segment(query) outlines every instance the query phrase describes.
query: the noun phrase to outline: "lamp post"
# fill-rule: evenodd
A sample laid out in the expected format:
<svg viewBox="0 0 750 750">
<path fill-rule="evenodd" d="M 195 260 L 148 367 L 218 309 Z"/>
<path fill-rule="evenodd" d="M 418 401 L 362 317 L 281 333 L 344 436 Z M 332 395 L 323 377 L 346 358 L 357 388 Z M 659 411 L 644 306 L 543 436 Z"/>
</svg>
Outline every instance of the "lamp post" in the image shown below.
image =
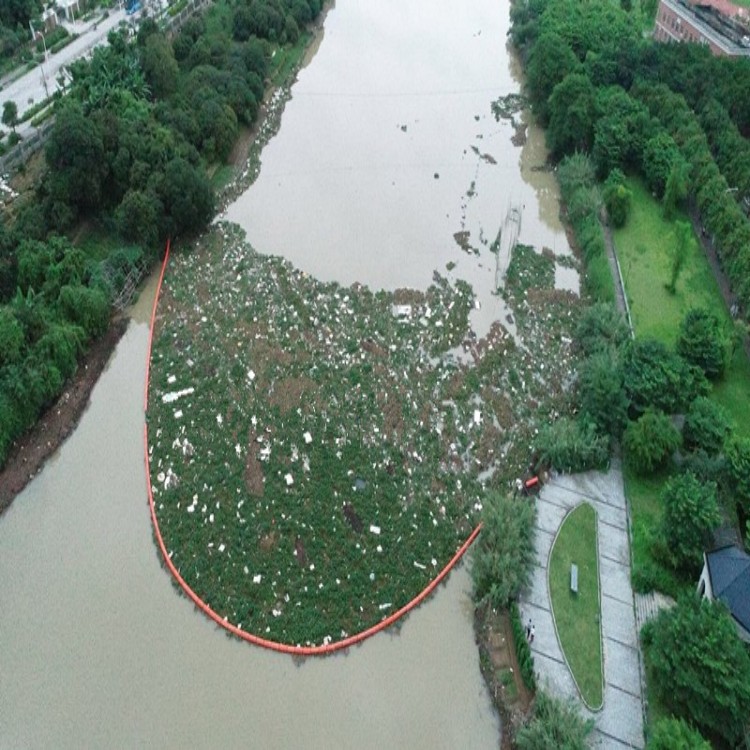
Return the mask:
<svg viewBox="0 0 750 750">
<path fill-rule="evenodd" d="M 32 36 L 32 41 L 35 41 L 37 32 L 41 36 L 43 44 L 44 59 L 40 65 L 42 76 L 42 80 L 45 91 L 45 98 L 49 99 L 49 93 L 45 68 L 45 63 L 47 62 L 48 56 L 46 45 L 46 39 L 43 31 L 36 32 L 30 20 L 29 24 Z"/>
</svg>

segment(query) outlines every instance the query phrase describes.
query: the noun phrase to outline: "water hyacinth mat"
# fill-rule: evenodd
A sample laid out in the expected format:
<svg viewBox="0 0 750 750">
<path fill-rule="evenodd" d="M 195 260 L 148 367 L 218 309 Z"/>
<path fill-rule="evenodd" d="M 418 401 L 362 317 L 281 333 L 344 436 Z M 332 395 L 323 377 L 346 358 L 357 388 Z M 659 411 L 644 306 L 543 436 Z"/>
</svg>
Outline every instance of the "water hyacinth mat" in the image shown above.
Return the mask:
<svg viewBox="0 0 750 750">
<path fill-rule="evenodd" d="M 428 291 L 373 292 L 364 287 L 319 282 L 283 260 L 255 253 L 237 227 L 220 223 L 194 249 L 173 255 L 159 301 L 153 343 L 148 415 L 151 482 L 159 526 L 171 560 L 190 587 L 219 615 L 248 632 L 286 644 L 319 645 L 336 641 L 374 625 L 413 599 L 450 559 L 478 522 L 486 482 L 507 483 L 526 462 L 537 423 L 564 405 L 561 369 L 571 358 L 568 334 L 573 320 L 570 300 L 560 299 L 559 332 L 543 331 L 548 345 L 555 345 L 556 373 L 553 384 L 533 374 L 539 368 L 527 346 L 519 346 L 498 323 L 482 341 L 471 341 L 468 315 L 475 302 L 470 286 L 437 276 Z M 532 346 L 538 321 L 528 310 L 518 318 Z"/>
</svg>

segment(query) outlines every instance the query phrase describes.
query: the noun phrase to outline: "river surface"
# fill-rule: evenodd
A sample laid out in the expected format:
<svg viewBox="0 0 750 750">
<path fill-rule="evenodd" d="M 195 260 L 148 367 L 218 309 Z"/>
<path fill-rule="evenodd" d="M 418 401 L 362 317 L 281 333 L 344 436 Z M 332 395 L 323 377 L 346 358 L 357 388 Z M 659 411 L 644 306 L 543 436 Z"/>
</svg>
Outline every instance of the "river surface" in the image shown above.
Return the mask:
<svg viewBox="0 0 750 750">
<path fill-rule="evenodd" d="M 529 123 L 524 147 L 511 144 L 514 128 L 509 120 L 494 118 L 490 103 L 520 89 L 520 67 L 505 48 L 510 10 L 503 0 L 339 0 L 325 20 L 325 38 L 311 64 L 301 71 L 283 115 L 281 130 L 263 150 L 261 172 L 254 185 L 226 210 L 224 219 L 241 224 L 257 251 L 281 255 L 319 279 L 393 290 L 400 287 L 427 288 L 435 271 L 472 283 L 480 305 L 471 319 L 476 334 L 484 335 L 493 320 L 505 317 L 505 306 L 495 293 L 499 273 L 507 267 L 507 256 L 498 259 L 489 249 L 513 208 L 520 213 L 520 241 L 566 256 L 570 251 L 560 219 L 554 176 L 543 169 L 546 157 L 542 131 Z M 470 249 L 461 249 L 454 235 L 462 232 Z"/>
<path fill-rule="evenodd" d="M 285 748 L 497 748 L 500 727 L 481 676 L 473 633 L 469 578 L 464 566 L 397 630 L 382 634 L 343 655 L 301 662 L 229 639 L 177 593 L 159 562 L 151 534 L 143 462 L 143 390 L 152 280 L 134 309 L 132 322 L 92 395 L 92 401 L 77 430 L 0 520 L 0 748 L 220 747 Z M 538 169 L 546 158 L 541 134 L 531 125 L 523 148 L 511 145 L 512 126 L 491 116 L 490 101 L 519 89 L 517 66 L 506 51 L 507 1 L 339 0 L 326 19 L 324 39 L 311 63 L 301 72 L 278 133 L 264 152 L 260 179 L 228 211 L 228 218 L 242 224 L 259 251 L 279 253 L 322 279 L 387 288 L 428 286 L 435 270 L 471 281 L 482 305 L 472 322 L 479 333 L 504 311 L 494 291 L 497 265 L 488 248 L 512 207 L 521 211 L 520 240 L 566 254 L 552 175 Z M 452 235 L 466 231 L 478 255 L 463 251 Z"/>
<path fill-rule="evenodd" d="M 228 638 L 174 589 L 159 561 L 152 537 L 143 464 L 143 386 L 148 333 L 146 321 L 154 288 L 152 281 L 134 311 L 134 319 L 92 395 L 92 401 L 77 430 L 0 520 L 0 748 L 259 748 L 268 749 L 397 748 L 497 748 L 500 728 L 480 672 L 473 634 L 470 583 L 465 567 L 455 571 L 432 599 L 407 618 L 400 629 L 375 637 L 347 654 L 295 663 L 292 659 Z"/>
</svg>

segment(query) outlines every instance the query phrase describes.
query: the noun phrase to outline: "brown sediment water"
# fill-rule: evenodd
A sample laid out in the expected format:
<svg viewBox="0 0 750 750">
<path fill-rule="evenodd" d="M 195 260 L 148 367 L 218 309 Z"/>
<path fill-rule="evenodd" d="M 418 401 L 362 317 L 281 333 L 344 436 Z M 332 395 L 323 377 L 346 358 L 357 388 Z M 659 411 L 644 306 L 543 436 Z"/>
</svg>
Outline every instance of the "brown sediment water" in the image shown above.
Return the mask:
<svg viewBox="0 0 750 750">
<path fill-rule="evenodd" d="M 143 392 L 152 280 L 133 309 L 132 322 L 92 396 L 91 404 L 74 434 L 0 521 L 0 748 L 134 747 L 397 748 L 496 748 L 500 728 L 479 670 L 466 568 L 455 571 L 437 593 L 400 626 L 338 656 L 298 663 L 228 638 L 177 593 L 159 562 L 148 515 L 143 457 Z M 257 182 L 228 209 L 227 218 L 242 225 L 259 251 L 280 254 L 319 278 L 388 289 L 428 286 L 435 271 L 471 282 L 481 304 L 471 320 L 480 336 L 505 310 L 494 292 L 498 262 L 489 250 L 512 207 L 521 209 L 520 241 L 564 255 L 569 251 L 559 219 L 554 175 L 543 170 L 546 154 L 541 133 L 527 118 L 526 144 L 514 147 L 512 123 L 493 118 L 491 101 L 521 88 L 506 46 L 508 2 L 427 0 L 339 0 L 327 15 L 325 38 L 314 58 L 301 70 L 279 132 L 263 152 L 263 166 Z"/>
<path fill-rule="evenodd" d="M 559 218 L 554 175 L 543 171 L 546 157 L 542 132 L 520 112 L 528 126 L 523 148 L 512 144 L 515 129 L 508 119 L 495 119 L 490 106 L 494 100 L 520 90 L 517 66 L 505 45 L 509 21 L 508 3 L 487 0 L 456 3 L 445 0 L 386 0 L 375 4 L 361 0 L 340 1 L 327 15 L 325 41 L 312 63 L 299 73 L 278 134 L 264 149 L 259 179 L 226 210 L 224 218 L 242 225 L 257 251 L 281 255 L 319 279 L 347 284 L 359 282 L 374 288 L 428 287 L 435 271 L 471 282 L 479 303 L 471 321 L 478 336 L 508 312 L 496 293 L 496 259 L 490 249 L 512 207 L 521 212 L 519 241 L 563 255 L 570 252 Z"/>
<path fill-rule="evenodd" d="M 399 627 L 339 656 L 296 663 L 290 657 L 271 653 L 227 637 L 175 590 L 157 558 L 148 511 L 142 449 L 143 395 L 149 314 L 155 283 L 151 279 L 132 312 L 132 322 L 93 393 L 91 403 L 75 433 L 43 471 L 18 498 L 0 522 L 0 748 L 160 747 L 367 748 L 495 748 L 498 743 L 499 725 L 480 674 L 473 634 L 470 583 L 465 567 L 455 571 L 434 596 Z"/>
</svg>

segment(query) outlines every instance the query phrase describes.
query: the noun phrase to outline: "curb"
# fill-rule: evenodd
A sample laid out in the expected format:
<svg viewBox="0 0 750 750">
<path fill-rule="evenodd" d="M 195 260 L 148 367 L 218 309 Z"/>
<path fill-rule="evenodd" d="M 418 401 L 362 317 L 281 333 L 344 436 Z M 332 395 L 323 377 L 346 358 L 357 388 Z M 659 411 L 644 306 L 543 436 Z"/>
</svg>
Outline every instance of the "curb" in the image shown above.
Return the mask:
<svg viewBox="0 0 750 750">
<path fill-rule="evenodd" d="M 219 615 L 194 592 L 182 577 L 172 561 L 161 534 L 156 514 L 151 482 L 147 419 L 144 419 L 144 459 L 147 482 L 149 507 L 155 537 L 164 563 L 181 589 L 194 604 L 208 617 L 227 631 L 245 641 L 270 650 L 300 656 L 321 656 L 331 654 L 362 642 L 387 628 L 422 603 L 447 576 L 464 555 L 481 531 L 481 522 L 473 531 L 444 568 L 438 574 L 417 596 L 397 611 L 378 623 L 365 630 L 341 640 L 318 646 L 297 646 L 268 640 L 243 630 Z M 144 417 L 147 415 L 151 357 L 153 339 L 158 303 L 171 249 L 171 240 L 168 239 L 152 308 L 149 329 L 144 397 Z"/>
</svg>

